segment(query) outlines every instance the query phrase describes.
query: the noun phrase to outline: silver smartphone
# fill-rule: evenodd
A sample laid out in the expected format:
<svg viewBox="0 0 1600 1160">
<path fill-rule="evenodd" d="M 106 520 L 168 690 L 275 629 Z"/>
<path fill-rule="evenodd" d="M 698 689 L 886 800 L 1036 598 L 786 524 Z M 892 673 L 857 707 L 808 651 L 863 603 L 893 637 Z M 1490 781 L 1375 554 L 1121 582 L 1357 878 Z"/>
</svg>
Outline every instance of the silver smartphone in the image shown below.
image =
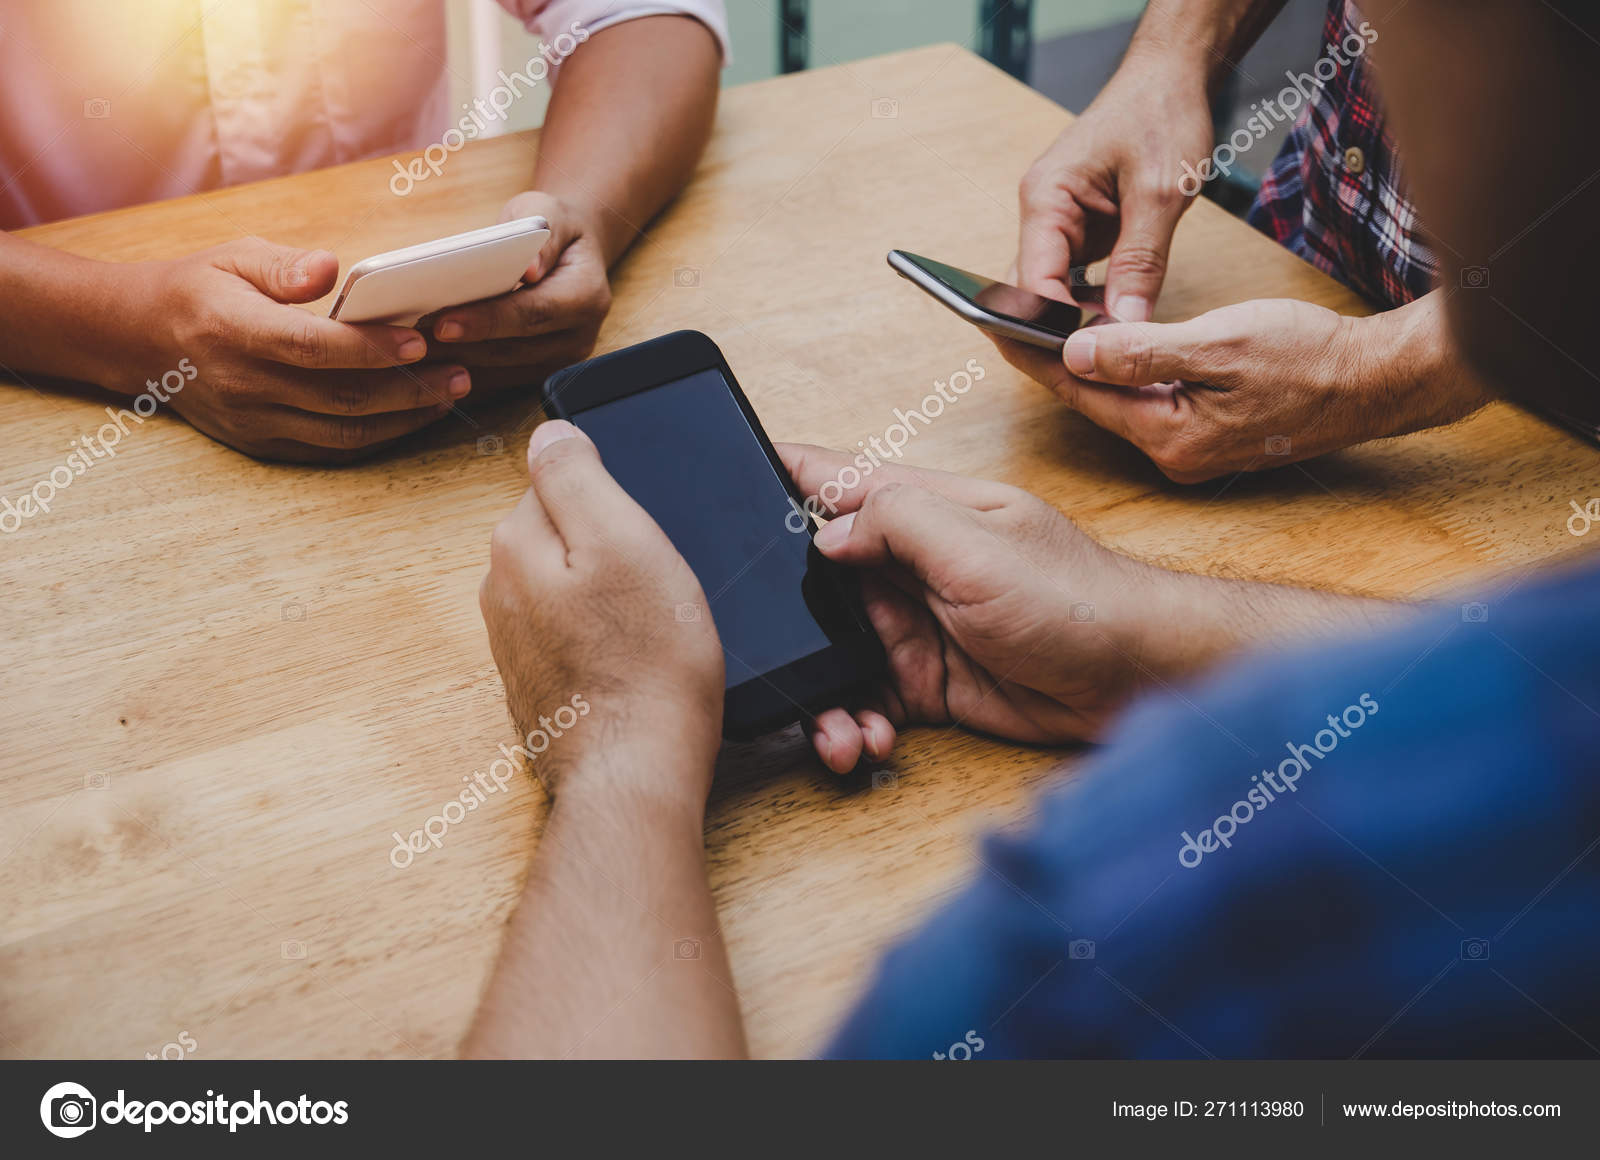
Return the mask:
<svg viewBox="0 0 1600 1160">
<path fill-rule="evenodd" d="M 405 326 L 413 326 L 422 316 L 454 306 L 504 294 L 517 287 L 551 232 L 545 217 L 532 216 L 372 256 L 352 266 L 329 315 L 334 319 L 347 322 L 381 322 Z"/>
<path fill-rule="evenodd" d="M 890 267 L 969 322 L 995 334 L 1059 352 L 1070 335 L 1083 323 L 1086 308 L 1033 294 L 1029 291 L 901 250 L 891 250 L 887 256 Z"/>
</svg>

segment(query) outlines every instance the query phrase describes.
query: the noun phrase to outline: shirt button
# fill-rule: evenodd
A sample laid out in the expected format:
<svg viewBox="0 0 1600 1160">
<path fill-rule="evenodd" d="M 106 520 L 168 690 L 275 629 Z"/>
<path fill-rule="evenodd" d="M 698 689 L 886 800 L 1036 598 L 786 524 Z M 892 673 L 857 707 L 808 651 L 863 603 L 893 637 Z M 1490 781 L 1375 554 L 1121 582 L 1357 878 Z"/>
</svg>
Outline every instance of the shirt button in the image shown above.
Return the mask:
<svg viewBox="0 0 1600 1160">
<path fill-rule="evenodd" d="M 1353 176 L 1359 176 L 1364 173 L 1366 166 L 1366 160 L 1363 150 L 1358 147 L 1353 146 L 1345 150 L 1343 157 L 1344 166 Z"/>
</svg>

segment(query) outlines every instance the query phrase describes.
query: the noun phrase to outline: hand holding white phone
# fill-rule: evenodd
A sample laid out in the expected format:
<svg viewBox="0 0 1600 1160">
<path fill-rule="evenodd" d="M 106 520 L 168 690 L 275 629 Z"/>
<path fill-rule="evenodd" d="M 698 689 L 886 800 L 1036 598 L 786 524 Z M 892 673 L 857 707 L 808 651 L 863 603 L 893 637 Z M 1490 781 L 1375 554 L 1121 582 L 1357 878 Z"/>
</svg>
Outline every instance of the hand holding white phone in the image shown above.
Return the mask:
<svg viewBox="0 0 1600 1160">
<path fill-rule="evenodd" d="M 329 317 L 344 322 L 378 322 L 411 327 L 423 316 L 443 309 L 504 294 L 516 288 L 551 233 L 546 218 L 535 215 L 370 257 L 351 267 Z"/>
</svg>

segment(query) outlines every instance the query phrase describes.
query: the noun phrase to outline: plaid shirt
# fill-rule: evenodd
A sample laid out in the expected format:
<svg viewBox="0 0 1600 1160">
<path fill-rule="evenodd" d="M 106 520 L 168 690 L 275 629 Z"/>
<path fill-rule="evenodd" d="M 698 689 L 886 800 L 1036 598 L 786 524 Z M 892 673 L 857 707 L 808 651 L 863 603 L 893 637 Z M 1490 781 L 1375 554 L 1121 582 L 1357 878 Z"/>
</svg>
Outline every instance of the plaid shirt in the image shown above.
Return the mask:
<svg viewBox="0 0 1600 1160">
<path fill-rule="evenodd" d="M 1406 193 L 1396 146 L 1387 129 L 1375 87 L 1371 63 L 1364 50 L 1327 80 L 1307 87 L 1315 94 L 1301 113 L 1284 148 L 1272 164 L 1248 217 L 1249 223 L 1368 298 L 1390 307 L 1409 302 L 1433 289 L 1439 266 Z M 1366 42 L 1361 14 L 1350 0 L 1332 0 L 1323 34 L 1329 47 Z M 1334 61 L 1329 48 L 1322 59 Z"/>
</svg>

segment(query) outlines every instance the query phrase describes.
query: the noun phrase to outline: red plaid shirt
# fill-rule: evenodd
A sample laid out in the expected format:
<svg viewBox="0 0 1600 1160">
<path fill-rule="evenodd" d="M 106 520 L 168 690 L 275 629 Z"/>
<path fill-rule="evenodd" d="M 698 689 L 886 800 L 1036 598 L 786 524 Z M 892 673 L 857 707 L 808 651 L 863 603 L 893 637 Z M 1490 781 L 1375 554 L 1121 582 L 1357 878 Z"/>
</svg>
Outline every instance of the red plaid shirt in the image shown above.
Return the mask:
<svg viewBox="0 0 1600 1160">
<path fill-rule="evenodd" d="M 1394 142 L 1386 127 L 1368 56 L 1348 54 L 1349 63 L 1318 88 L 1301 113 L 1284 148 L 1274 160 L 1248 216 L 1249 223 L 1368 298 L 1391 307 L 1409 302 L 1433 289 L 1439 266 L 1406 193 Z M 1329 46 L 1363 41 L 1362 17 L 1351 0 L 1332 0 L 1323 32 Z"/>
</svg>

